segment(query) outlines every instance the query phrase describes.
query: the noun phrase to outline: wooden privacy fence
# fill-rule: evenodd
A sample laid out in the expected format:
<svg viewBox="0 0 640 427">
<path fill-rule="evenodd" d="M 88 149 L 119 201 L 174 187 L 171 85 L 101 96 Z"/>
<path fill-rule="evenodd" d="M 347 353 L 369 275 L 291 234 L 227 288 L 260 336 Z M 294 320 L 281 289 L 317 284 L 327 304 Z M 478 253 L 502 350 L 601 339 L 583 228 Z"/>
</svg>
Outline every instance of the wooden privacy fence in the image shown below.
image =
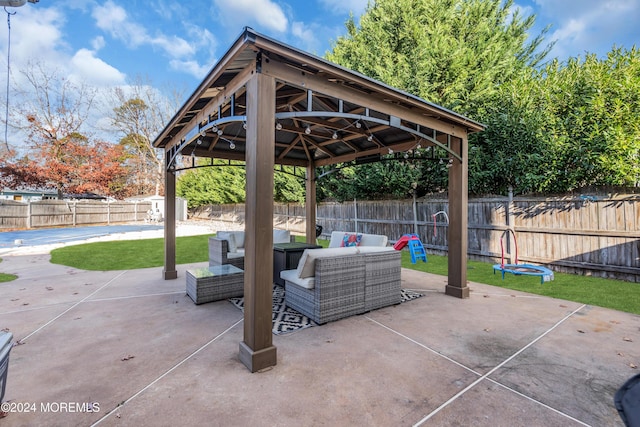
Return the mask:
<svg viewBox="0 0 640 427">
<path fill-rule="evenodd" d="M 514 262 L 517 248 L 518 261 L 548 265 L 555 270 L 640 282 L 640 197 L 635 195 L 613 197 L 557 198 L 486 198 L 469 200 L 468 213 L 468 254 L 470 258 L 490 262 L 500 262 L 503 250 L 506 260 Z M 387 235 L 392 242 L 408 233 L 417 233 L 430 253 L 446 253 L 448 249 L 448 220 L 448 203 L 446 199 L 424 199 L 426 200 L 367 201 L 336 203 L 320 203 L 317 208 L 317 223 L 323 226 L 323 234 L 327 235 L 336 230 Z M 303 234 L 305 230 L 305 215 L 303 206 L 296 204 L 275 204 L 274 209 L 274 226 Z M 210 206 L 198 209 L 192 213 L 196 218 L 226 221 L 242 226 L 244 222 L 244 204 Z M 517 244 L 511 236 L 509 229 L 513 231 Z"/>
<path fill-rule="evenodd" d="M 4 200 L 0 200 L 0 229 L 16 229 L 46 227 L 120 223 L 127 222 L 144 221 L 151 206 L 151 202 L 113 202 L 45 200 L 26 203 Z"/>
</svg>

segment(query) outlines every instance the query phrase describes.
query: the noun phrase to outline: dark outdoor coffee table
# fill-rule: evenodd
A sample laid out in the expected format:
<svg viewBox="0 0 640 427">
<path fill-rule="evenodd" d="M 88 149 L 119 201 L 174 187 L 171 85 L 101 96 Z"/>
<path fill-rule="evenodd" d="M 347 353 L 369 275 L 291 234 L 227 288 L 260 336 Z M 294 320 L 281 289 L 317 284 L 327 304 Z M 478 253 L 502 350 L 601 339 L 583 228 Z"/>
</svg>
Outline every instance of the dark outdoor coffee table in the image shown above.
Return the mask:
<svg viewBox="0 0 640 427">
<path fill-rule="evenodd" d="M 274 283 L 284 287 L 284 281 L 280 277 L 280 272 L 284 270 L 288 270 L 297 268 L 298 263 L 305 249 L 312 249 L 323 248 L 320 245 L 304 243 L 278 243 L 274 244 L 274 249 L 273 258 L 274 262 L 273 275 L 273 279 Z"/>
</svg>

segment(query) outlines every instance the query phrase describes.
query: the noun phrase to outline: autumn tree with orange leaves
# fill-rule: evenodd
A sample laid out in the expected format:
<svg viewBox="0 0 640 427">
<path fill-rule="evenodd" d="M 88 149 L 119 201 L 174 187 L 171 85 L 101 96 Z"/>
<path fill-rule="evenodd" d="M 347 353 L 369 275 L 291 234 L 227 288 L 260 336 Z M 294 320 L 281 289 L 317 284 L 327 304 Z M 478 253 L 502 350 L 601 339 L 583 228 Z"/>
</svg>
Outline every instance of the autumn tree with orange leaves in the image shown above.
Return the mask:
<svg viewBox="0 0 640 427">
<path fill-rule="evenodd" d="M 32 65 L 22 73 L 26 83 L 21 97 L 24 101 L 11 112 L 11 126 L 20 130 L 26 137 L 24 145 L 0 152 L 0 186 L 12 188 L 47 188 L 56 190 L 60 199 L 65 195 L 76 195 L 89 192 L 119 198 L 127 195 L 126 169 L 121 165 L 124 155 L 122 147 L 95 138 L 83 131 L 83 126 L 92 109 L 96 92 L 85 85 L 77 84 L 46 69 L 41 64 Z"/>
</svg>

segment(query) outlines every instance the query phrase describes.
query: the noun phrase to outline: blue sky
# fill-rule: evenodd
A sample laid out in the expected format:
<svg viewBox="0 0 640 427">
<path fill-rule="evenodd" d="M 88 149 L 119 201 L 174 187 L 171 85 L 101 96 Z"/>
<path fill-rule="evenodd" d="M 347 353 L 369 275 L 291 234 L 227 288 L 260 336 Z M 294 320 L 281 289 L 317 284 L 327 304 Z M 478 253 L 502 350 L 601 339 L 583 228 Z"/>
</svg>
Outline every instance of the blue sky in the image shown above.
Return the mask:
<svg viewBox="0 0 640 427">
<path fill-rule="evenodd" d="M 17 13 L 11 17 L 11 69 L 14 76 L 30 62 L 36 61 L 67 76 L 99 88 L 123 86 L 141 76 L 158 87 L 174 87 L 188 96 L 246 26 L 286 43 L 321 56 L 332 47 L 330 43 L 345 32 L 344 25 L 351 11 L 358 18 L 366 8 L 367 0 L 194 0 L 186 1 L 164 0 L 146 1 L 138 0 L 41 0 L 36 4 L 28 3 L 24 6 L 10 10 Z M 551 55 L 564 59 L 571 56 L 583 56 L 587 52 L 605 55 L 614 45 L 629 48 L 640 40 L 640 0 L 516 0 L 515 6 L 525 15 L 536 14 L 538 18 L 534 30 L 536 34 L 547 25 L 551 25 L 548 40 L 558 40 Z M 5 75 L 7 52 L 7 27 L 0 24 L 0 75 Z"/>
</svg>

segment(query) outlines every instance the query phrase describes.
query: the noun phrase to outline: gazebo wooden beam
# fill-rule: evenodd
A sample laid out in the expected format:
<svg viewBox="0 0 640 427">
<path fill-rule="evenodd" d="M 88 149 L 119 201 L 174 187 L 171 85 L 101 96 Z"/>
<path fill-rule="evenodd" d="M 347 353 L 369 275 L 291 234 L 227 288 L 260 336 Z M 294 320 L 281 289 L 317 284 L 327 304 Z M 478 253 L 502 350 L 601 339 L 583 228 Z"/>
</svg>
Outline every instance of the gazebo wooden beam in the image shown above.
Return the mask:
<svg viewBox="0 0 640 427">
<path fill-rule="evenodd" d="M 469 298 L 469 289 L 467 283 L 468 213 L 468 144 L 467 137 L 461 138 L 452 138 L 451 147 L 462 159 L 462 161 L 454 160 L 449 170 L 449 186 L 448 190 L 449 210 L 448 243 L 449 247 L 448 256 L 448 283 L 445 288 L 445 294 L 461 298 Z"/>
<path fill-rule="evenodd" d="M 246 172 L 245 232 L 244 315 L 244 340 L 240 343 L 239 358 L 252 373 L 277 364 L 276 348 L 272 343 L 273 242 L 273 187 L 275 134 L 273 127 L 273 120 L 275 112 L 275 79 L 257 72 L 247 83 L 247 108 Z"/>
</svg>

